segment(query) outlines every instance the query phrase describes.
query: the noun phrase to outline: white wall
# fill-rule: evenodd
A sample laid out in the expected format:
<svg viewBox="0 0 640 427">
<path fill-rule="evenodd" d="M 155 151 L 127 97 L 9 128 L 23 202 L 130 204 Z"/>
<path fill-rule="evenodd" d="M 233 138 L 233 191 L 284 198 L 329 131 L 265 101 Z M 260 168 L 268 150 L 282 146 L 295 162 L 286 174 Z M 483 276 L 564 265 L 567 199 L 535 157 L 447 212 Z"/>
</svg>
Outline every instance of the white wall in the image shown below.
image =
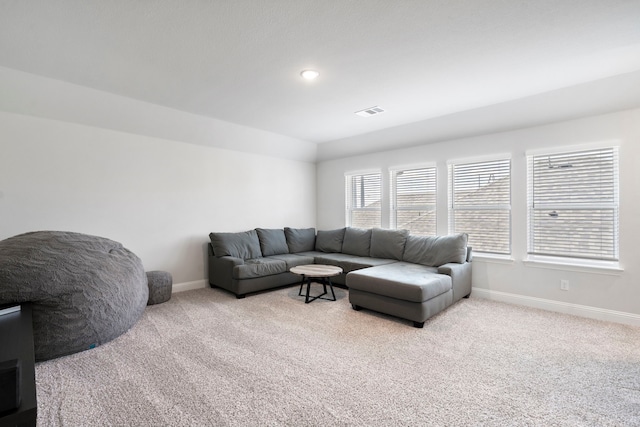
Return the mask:
<svg viewBox="0 0 640 427">
<path fill-rule="evenodd" d="M 212 123 L 201 143 L 188 139 L 163 138 L 131 130 L 125 120 L 114 113 L 109 124 L 86 124 L 86 117 L 80 117 L 75 124 L 73 115 L 64 115 L 64 120 L 52 118 L 56 101 L 46 89 L 43 94 L 25 90 L 24 98 L 8 90 L 17 102 L 0 101 L 0 239 L 33 230 L 65 230 L 103 236 L 121 242 L 141 258 L 146 270 L 165 270 L 172 273 L 176 286 L 183 288 L 205 286 L 206 273 L 206 245 L 210 231 L 241 231 L 257 227 L 315 227 L 315 164 L 290 157 L 308 157 L 308 146 L 302 146 L 299 152 L 277 157 L 287 146 L 293 151 L 291 139 L 229 124 Z M 153 117 L 159 107 L 87 89 L 74 87 L 75 101 L 63 101 L 78 110 L 93 103 L 108 102 L 115 108 L 124 106 L 134 115 Z M 166 118 L 173 121 L 172 129 L 187 130 L 189 125 L 203 119 L 166 109 L 158 118 L 158 126 Z M 33 77 L 33 84 L 48 87 L 66 84 Z M 260 152 L 273 151 L 274 156 L 247 152 L 253 145 L 261 145 Z M 236 142 L 242 151 L 229 150 L 218 146 L 234 146 Z M 39 107 L 27 108 L 30 103 Z"/>
<path fill-rule="evenodd" d="M 198 115 L 97 90 L 6 68 L 0 66 L 0 110 L 50 119 L 136 134 L 207 146 L 304 161 L 315 162 L 317 148 L 316 144 L 257 129 Z"/>
<path fill-rule="evenodd" d="M 475 295 L 510 301 L 543 308 L 636 324 L 640 325 L 640 266 L 637 244 L 640 240 L 640 111 L 636 109 L 622 112 L 507 132 L 449 141 L 409 148 L 320 162 L 318 166 L 318 206 L 317 225 L 320 230 L 344 226 L 344 173 L 381 167 L 383 175 L 383 206 L 388 206 L 389 182 L 388 169 L 395 166 L 410 165 L 422 162 L 436 162 L 439 169 L 438 180 L 439 202 L 438 211 L 438 234 L 447 234 L 447 189 L 446 160 L 492 155 L 512 154 L 512 237 L 513 261 L 481 259 L 477 257 L 473 263 L 473 283 Z M 603 270 L 562 267 L 540 264 L 525 264 L 527 242 L 526 225 L 526 166 L 525 151 L 533 149 L 594 143 L 615 140 L 620 146 L 620 263 L 624 271 L 617 273 Z M 560 291 L 560 279 L 570 280 L 570 291 Z M 383 226 L 389 225 L 389 212 L 383 211 Z"/>
</svg>

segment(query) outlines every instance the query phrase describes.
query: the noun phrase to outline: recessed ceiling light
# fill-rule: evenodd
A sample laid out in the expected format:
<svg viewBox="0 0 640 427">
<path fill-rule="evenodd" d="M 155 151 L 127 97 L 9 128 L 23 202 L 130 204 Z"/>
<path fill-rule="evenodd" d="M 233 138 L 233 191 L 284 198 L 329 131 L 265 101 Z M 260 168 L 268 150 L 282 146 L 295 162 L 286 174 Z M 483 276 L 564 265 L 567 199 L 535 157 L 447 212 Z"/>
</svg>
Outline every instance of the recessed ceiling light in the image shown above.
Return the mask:
<svg viewBox="0 0 640 427">
<path fill-rule="evenodd" d="M 319 75 L 319 72 L 315 70 L 307 69 L 306 69 L 300 72 L 301 77 L 307 80 L 312 80 L 316 79 Z"/>
</svg>

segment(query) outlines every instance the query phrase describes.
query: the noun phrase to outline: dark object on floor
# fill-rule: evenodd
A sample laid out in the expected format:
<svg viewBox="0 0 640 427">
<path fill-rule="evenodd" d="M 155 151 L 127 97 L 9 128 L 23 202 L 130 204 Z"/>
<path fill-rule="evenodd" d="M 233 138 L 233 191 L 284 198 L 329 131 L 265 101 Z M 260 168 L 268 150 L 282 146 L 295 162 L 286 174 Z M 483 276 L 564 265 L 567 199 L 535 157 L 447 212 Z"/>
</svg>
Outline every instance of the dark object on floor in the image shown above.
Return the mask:
<svg viewBox="0 0 640 427">
<path fill-rule="evenodd" d="M 34 349 L 31 307 L 29 303 L 8 307 L 17 309 L 17 311 L 9 310 L 2 306 L 0 317 L 0 367 L 0 426 L 36 426 L 37 408 L 35 377 Z"/>
<path fill-rule="evenodd" d="M 146 273 L 148 283 L 149 295 L 147 305 L 152 305 L 162 303 L 167 301 L 171 298 L 172 290 L 172 277 L 170 273 L 165 271 L 150 271 Z"/>
<path fill-rule="evenodd" d="M 141 261 L 137 256 L 117 242 L 105 238 L 77 233 L 53 231 L 38 231 L 15 236 L 0 242 L 0 304 L 32 302 L 35 358 L 38 362 L 93 348 L 112 340 L 131 328 L 142 315 L 148 300 L 147 278 Z"/>
</svg>

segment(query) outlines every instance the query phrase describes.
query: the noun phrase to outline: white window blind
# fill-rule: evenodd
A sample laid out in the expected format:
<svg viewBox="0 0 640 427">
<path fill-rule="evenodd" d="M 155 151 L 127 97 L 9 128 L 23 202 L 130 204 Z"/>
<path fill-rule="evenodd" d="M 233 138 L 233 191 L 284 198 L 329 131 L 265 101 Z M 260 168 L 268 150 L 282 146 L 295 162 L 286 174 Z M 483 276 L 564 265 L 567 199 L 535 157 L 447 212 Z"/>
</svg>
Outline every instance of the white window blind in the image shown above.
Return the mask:
<svg viewBox="0 0 640 427">
<path fill-rule="evenodd" d="M 381 172 L 355 175 L 348 175 L 345 177 L 346 213 L 346 224 L 353 227 L 366 228 L 381 227 Z"/>
<path fill-rule="evenodd" d="M 410 230 L 411 234 L 420 235 L 436 235 L 436 167 L 431 167 L 410 169 L 391 170 L 392 205 L 391 210 L 391 223 L 394 228 Z"/>
<path fill-rule="evenodd" d="M 614 147 L 546 155 L 528 155 L 529 249 L 529 254 L 614 261 L 618 260 L 618 149 Z"/>
<path fill-rule="evenodd" d="M 474 251 L 499 254 L 511 254 L 511 191 L 510 187 L 511 163 L 510 159 L 460 163 L 453 163 L 449 165 L 450 211 L 449 220 L 450 232 L 457 233 L 463 232 L 469 234 L 469 245 L 473 247 Z"/>
</svg>

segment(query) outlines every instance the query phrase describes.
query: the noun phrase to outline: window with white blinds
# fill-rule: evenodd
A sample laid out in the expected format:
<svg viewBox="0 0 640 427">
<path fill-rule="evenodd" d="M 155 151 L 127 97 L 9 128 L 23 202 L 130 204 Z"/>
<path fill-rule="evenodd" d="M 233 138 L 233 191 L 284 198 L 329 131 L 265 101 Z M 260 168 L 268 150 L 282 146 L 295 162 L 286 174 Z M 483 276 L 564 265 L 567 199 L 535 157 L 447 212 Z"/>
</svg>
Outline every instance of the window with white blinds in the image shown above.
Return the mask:
<svg viewBox="0 0 640 427">
<path fill-rule="evenodd" d="M 381 172 L 362 174 L 345 176 L 346 214 L 346 225 L 354 227 L 365 228 L 381 227 Z"/>
<path fill-rule="evenodd" d="M 540 255 L 614 261 L 618 260 L 618 150 L 615 146 L 607 148 L 543 155 L 528 155 L 528 210 L 529 230 L 528 253 L 535 255 Z"/>
<path fill-rule="evenodd" d="M 488 161 L 450 163 L 449 168 L 450 209 L 449 220 L 450 233 L 469 233 L 469 246 L 473 247 L 474 251 L 498 254 L 511 254 L 511 159 L 500 159 Z"/>
<path fill-rule="evenodd" d="M 426 167 L 422 168 L 391 170 L 391 190 L 392 194 L 391 223 L 393 228 L 410 230 L 411 234 L 418 235 L 436 235 L 436 167 Z"/>
</svg>

